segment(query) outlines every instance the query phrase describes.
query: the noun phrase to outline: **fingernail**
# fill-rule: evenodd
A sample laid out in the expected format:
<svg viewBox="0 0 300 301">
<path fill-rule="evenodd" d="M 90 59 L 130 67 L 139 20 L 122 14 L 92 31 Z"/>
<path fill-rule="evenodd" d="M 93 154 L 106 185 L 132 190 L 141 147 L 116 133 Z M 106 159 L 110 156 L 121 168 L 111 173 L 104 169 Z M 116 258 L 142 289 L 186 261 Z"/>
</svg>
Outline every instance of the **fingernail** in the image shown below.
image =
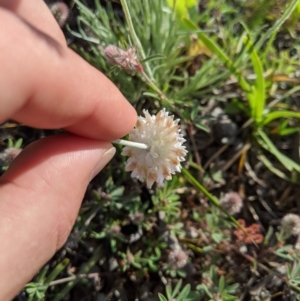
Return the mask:
<svg viewBox="0 0 300 301">
<path fill-rule="evenodd" d="M 102 154 L 100 159 L 94 168 L 91 174 L 90 180 L 91 180 L 106 166 L 108 162 L 112 159 L 116 152 L 116 148 L 114 147 L 111 148 L 107 150 Z"/>
</svg>

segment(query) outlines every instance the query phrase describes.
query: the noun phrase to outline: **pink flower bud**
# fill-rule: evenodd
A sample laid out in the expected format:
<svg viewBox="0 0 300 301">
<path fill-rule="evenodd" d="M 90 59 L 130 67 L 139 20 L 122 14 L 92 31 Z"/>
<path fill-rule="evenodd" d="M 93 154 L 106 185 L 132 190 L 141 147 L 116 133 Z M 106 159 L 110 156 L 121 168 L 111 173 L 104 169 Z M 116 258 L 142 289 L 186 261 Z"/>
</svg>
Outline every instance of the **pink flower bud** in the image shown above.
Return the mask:
<svg viewBox="0 0 300 301">
<path fill-rule="evenodd" d="M 180 269 L 184 267 L 187 264 L 188 260 L 188 255 L 179 247 L 174 250 L 170 251 L 168 258 L 168 262 L 172 268 L 176 269 Z"/>
<path fill-rule="evenodd" d="M 236 214 L 240 212 L 242 208 L 243 204 L 242 198 L 240 196 L 237 192 L 228 192 L 220 199 L 220 203 L 223 209 L 229 213 L 230 214 Z"/>
<path fill-rule="evenodd" d="M 120 67 L 125 70 L 131 71 L 142 72 L 143 68 L 138 58 L 136 53 L 136 49 L 133 47 L 129 48 L 128 50 L 124 50 L 114 45 L 109 45 L 104 49 L 104 54 L 107 60 L 110 64 L 116 65 Z"/>
<path fill-rule="evenodd" d="M 289 235 L 294 235 L 296 236 L 300 234 L 300 216 L 292 213 L 288 213 L 290 214 L 287 214 L 283 217 L 281 222 L 282 228 L 285 233 Z"/>
</svg>

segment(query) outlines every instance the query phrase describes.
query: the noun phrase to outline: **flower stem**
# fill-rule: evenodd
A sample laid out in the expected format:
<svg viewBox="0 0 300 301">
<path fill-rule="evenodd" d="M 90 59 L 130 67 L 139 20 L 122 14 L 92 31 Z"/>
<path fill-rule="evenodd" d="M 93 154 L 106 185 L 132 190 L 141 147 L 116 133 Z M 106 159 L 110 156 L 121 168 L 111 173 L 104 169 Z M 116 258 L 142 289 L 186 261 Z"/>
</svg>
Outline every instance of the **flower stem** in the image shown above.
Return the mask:
<svg viewBox="0 0 300 301">
<path fill-rule="evenodd" d="M 121 139 L 117 139 L 117 140 L 112 141 L 112 143 L 128 146 L 132 147 L 146 150 L 150 148 L 149 147 L 147 144 L 135 142 L 130 141 Z"/>
<path fill-rule="evenodd" d="M 142 72 L 142 77 L 143 75 L 144 79 L 149 86 L 156 92 L 161 99 L 161 100 L 166 101 L 168 105 L 172 108 L 182 120 L 185 120 L 185 118 L 181 113 L 176 107 L 165 95 L 156 85 L 147 75 L 145 72 Z"/>
<path fill-rule="evenodd" d="M 168 100 L 166 96 L 163 93 L 155 84 L 147 75 L 144 71 L 142 74 L 145 80 L 148 84 L 159 96 L 162 100 Z"/>
<path fill-rule="evenodd" d="M 120 0 L 125 17 L 131 36 L 135 44 L 142 59 L 143 61 L 146 57 L 142 45 L 138 37 L 135 32 L 131 17 L 130 12 L 128 8 L 127 1 L 125 0 Z M 152 81 L 154 77 L 153 74 L 152 70 L 148 62 L 146 62 L 144 63 L 148 73 Z"/>
<path fill-rule="evenodd" d="M 240 225 L 238 221 L 229 213 L 225 210 L 224 210 L 220 204 L 219 200 L 206 189 L 200 182 L 196 180 L 188 170 L 183 167 L 182 170 L 182 172 L 192 184 L 202 192 L 212 203 L 227 215 L 229 219 L 233 222 L 235 226 L 242 230 L 245 235 L 249 238 L 250 238 L 253 244 L 257 246 L 253 239 L 249 234 L 244 228 L 244 227 Z"/>
</svg>

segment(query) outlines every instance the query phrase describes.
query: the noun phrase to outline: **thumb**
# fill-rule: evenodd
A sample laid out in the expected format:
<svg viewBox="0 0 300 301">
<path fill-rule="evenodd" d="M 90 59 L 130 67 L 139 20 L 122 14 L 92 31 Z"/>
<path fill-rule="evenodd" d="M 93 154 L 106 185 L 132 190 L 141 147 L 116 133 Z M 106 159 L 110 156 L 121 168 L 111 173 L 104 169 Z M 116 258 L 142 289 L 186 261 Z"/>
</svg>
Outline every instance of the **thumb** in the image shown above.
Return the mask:
<svg viewBox="0 0 300 301">
<path fill-rule="evenodd" d="M 34 275 L 38 270 L 65 242 L 76 218 L 80 205 L 89 181 L 103 168 L 114 155 L 115 150 L 110 143 L 92 140 L 67 134 L 42 139 L 33 143 L 23 150 L 21 154 L 17 157 L 8 170 L 0 179 L 0 300 L 10 300 Z"/>
</svg>

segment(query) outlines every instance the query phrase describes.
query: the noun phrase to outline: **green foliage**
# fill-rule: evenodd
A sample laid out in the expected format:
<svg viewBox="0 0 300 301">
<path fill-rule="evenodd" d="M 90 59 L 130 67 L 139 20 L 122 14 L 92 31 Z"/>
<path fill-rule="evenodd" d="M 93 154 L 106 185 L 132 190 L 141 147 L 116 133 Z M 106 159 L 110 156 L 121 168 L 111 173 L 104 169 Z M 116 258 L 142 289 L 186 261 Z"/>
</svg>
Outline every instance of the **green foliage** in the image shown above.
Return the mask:
<svg viewBox="0 0 300 301">
<path fill-rule="evenodd" d="M 286 268 L 287 268 L 286 273 L 288 278 L 291 284 L 292 283 L 294 285 L 300 286 L 300 262 L 298 261 L 299 262 L 294 261 L 293 264 L 288 264 Z"/>
<path fill-rule="evenodd" d="M 89 43 L 90 51 L 88 52 L 83 48 L 76 48 L 87 60 L 106 73 L 112 68 L 105 61 L 103 55 L 103 48 L 110 44 L 118 45 L 123 44 L 137 46 L 140 55 L 142 60 L 146 63 L 145 71 L 163 93 L 168 94 L 168 99 L 183 108 L 194 106 L 194 98 L 203 95 L 204 89 L 211 91 L 216 84 L 230 74 L 226 71 L 222 72 L 218 69 L 217 61 L 214 59 L 203 61 L 202 68 L 198 70 L 194 76 L 189 76 L 187 70 L 192 57 L 186 54 L 191 44 L 190 37 L 191 31 L 184 32 L 177 20 L 176 15 L 165 1 L 131 1 L 129 6 L 130 16 L 133 24 L 135 35 L 128 37 L 128 31 L 123 21 L 117 18 L 109 7 L 107 12 L 100 6 L 99 2 L 95 1 L 97 9 L 93 12 L 84 5 L 79 0 L 75 0 L 81 13 L 78 19 L 79 32 L 70 31 L 73 35 L 82 39 Z M 147 89 L 141 78 L 128 76 L 123 70 L 109 75 L 129 100 L 134 101 L 138 98 L 142 101 L 150 98 L 158 98 L 152 86 Z M 170 102 L 164 102 L 164 106 L 168 108 Z M 135 34 L 139 38 L 136 43 Z M 141 48 L 137 44 L 141 44 Z"/>
<path fill-rule="evenodd" d="M 50 273 L 47 274 L 48 270 L 49 270 L 49 266 L 45 266 L 41 272 L 39 274 L 35 282 L 28 283 L 25 287 L 25 290 L 29 296 L 28 301 L 33 301 L 44 300 L 45 295 L 47 291 L 47 290 L 51 284 L 51 282 L 55 280 L 69 264 L 69 260 L 68 259 L 64 259 L 64 260 L 55 266 Z"/>
<path fill-rule="evenodd" d="M 15 142 L 11 139 L 9 137 L 7 147 L 10 148 L 21 148 L 23 141 L 23 139 L 21 138 L 17 139 Z"/>
<path fill-rule="evenodd" d="M 158 295 L 160 301 L 194 301 L 198 300 L 199 296 L 197 293 L 191 291 L 191 287 L 189 284 L 185 285 L 182 289 L 182 280 L 179 280 L 173 290 L 170 285 L 166 285 L 166 296 L 165 296 L 160 293 Z"/>
<path fill-rule="evenodd" d="M 227 285 L 224 276 L 218 277 L 216 271 L 216 267 L 212 266 L 209 271 L 208 273 L 204 273 L 203 276 L 209 283 L 214 284 L 209 287 L 203 283 L 197 286 L 197 290 L 198 290 L 202 293 L 206 294 L 210 299 L 211 300 L 215 300 L 234 301 L 239 299 L 233 295 L 236 293 L 239 286 L 240 285 L 236 284 Z"/>
<path fill-rule="evenodd" d="M 274 41 L 275 35 L 297 7 L 299 1 L 293 0 L 288 6 L 285 12 L 277 21 L 272 28 L 262 35 L 256 46 L 251 40 L 251 36 L 256 34 L 250 32 L 244 24 L 245 33 L 240 36 L 245 46 L 245 50 L 237 59 L 237 63 L 209 36 L 202 32 L 197 33 L 198 37 L 212 53 L 214 53 L 236 77 L 241 89 L 244 91 L 248 102 L 248 108 L 242 103 L 239 104 L 252 120 L 254 125 L 253 130 L 253 137 L 256 138 L 261 135 L 263 128 L 273 120 L 283 118 L 287 120 L 292 117 L 300 119 L 299 113 L 288 110 L 273 110 L 267 109 L 266 104 L 268 97 L 271 92 L 272 83 L 267 80 L 262 66 L 269 65 L 265 59 L 270 54 L 272 46 L 271 42 Z M 244 61 L 245 52 L 251 61 L 255 77 L 254 82 L 249 82 L 241 70 L 240 64 Z M 283 160 L 284 155 L 273 145 L 269 148 L 263 147 L 272 153 L 283 165 L 287 170 L 291 170 L 288 164 L 291 160 Z M 191 20 L 182 15 L 185 20 L 186 26 L 193 30 L 197 30 L 198 26 Z M 286 135 L 300 131 L 296 128 L 288 128 L 287 123 L 284 130 L 281 129 L 281 134 Z M 261 51 L 262 43 L 271 37 L 263 56 L 258 56 L 258 51 Z M 293 162 L 292 164 L 299 174 L 300 164 Z M 267 92 L 266 87 L 270 87 Z M 259 144 L 261 144 L 261 140 L 258 140 Z M 289 180 L 294 181 L 292 177 Z M 288 177 L 284 176 L 285 180 Z"/>
<path fill-rule="evenodd" d="M 173 9 L 175 10 L 179 17 L 186 16 L 190 15 L 189 14 L 189 10 L 191 9 L 195 9 L 197 5 L 197 1 L 195 0 L 180 0 L 176 1 L 172 0 L 167 0 L 168 5 Z"/>
<path fill-rule="evenodd" d="M 26 286 L 25 290 L 29 296 L 30 300 L 43 300 L 45 296 L 45 293 L 48 287 L 42 284 L 36 283 L 28 283 Z"/>
</svg>

